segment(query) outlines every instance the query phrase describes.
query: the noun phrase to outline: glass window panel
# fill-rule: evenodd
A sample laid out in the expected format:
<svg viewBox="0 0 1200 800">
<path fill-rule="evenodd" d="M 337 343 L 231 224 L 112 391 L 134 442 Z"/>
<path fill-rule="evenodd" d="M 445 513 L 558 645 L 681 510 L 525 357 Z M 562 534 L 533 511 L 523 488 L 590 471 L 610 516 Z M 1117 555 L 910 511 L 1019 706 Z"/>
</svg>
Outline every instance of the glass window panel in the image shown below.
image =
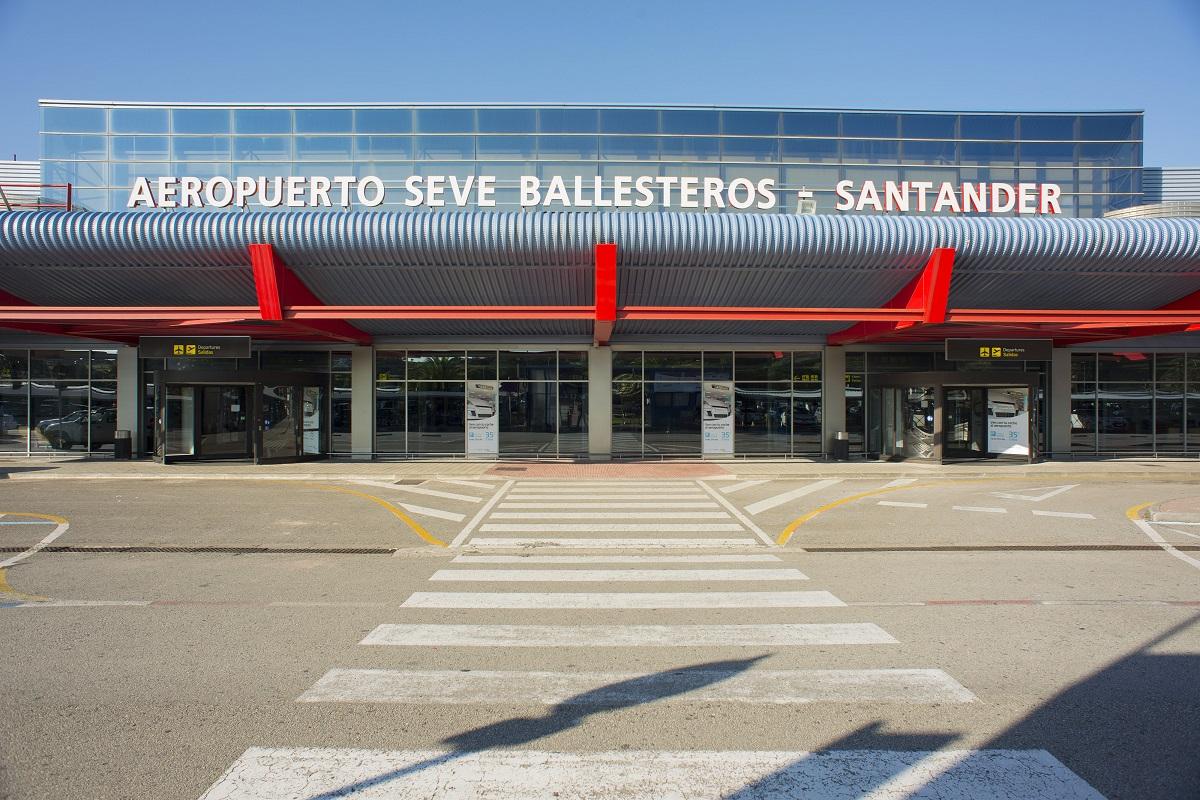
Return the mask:
<svg viewBox="0 0 1200 800">
<path fill-rule="evenodd" d="M 131 187 L 137 179 L 143 177 L 149 180 L 156 180 L 161 177 L 168 177 L 174 174 L 167 162 L 145 163 L 126 163 L 114 162 L 111 166 L 111 185 L 119 187 Z"/>
<path fill-rule="evenodd" d="M 280 136 L 239 136 L 233 138 L 233 160 L 288 160 L 292 159 L 291 145 L 292 137 Z"/>
<path fill-rule="evenodd" d="M 37 379 L 69 380 L 76 379 L 88 380 L 88 372 L 89 352 L 85 350 L 35 350 L 30 353 L 30 377 Z"/>
<path fill-rule="evenodd" d="M 911 114 L 901 116 L 901 134 L 904 138 L 927 139 L 952 139 L 956 138 L 957 117 L 953 115 L 922 114 Z"/>
<path fill-rule="evenodd" d="M 88 410 L 89 391 L 86 381 L 77 382 L 40 381 L 35 379 L 30 382 L 30 419 L 33 424 L 31 447 L 35 450 L 52 450 L 67 451 L 87 448 L 89 423 Z"/>
<path fill-rule="evenodd" d="M 15 375 L 6 375 L 5 371 L 12 368 L 13 362 L 0 350 L 0 453 L 27 452 L 29 439 L 29 414 L 28 385 L 26 381 L 18 379 L 14 381 Z"/>
<path fill-rule="evenodd" d="M 354 140 L 355 154 L 355 159 L 374 160 L 409 160 L 413 158 L 413 142 L 410 136 L 381 136 L 356 136 Z"/>
<path fill-rule="evenodd" d="M 463 160 L 455 162 L 435 161 L 423 161 L 415 162 L 413 166 L 413 173 L 425 176 L 435 175 L 447 177 L 456 177 L 461 180 L 475 174 L 476 166 L 473 160 Z M 446 194 L 448 200 L 450 195 Z"/>
<path fill-rule="evenodd" d="M 731 380 L 733 376 L 733 352 L 721 352 L 705 351 L 703 355 L 703 379 L 708 380 Z"/>
<path fill-rule="evenodd" d="M 641 381 L 643 374 L 642 363 L 642 351 L 614 351 L 612 355 L 614 381 L 631 380 Z"/>
<path fill-rule="evenodd" d="M 661 151 L 661 157 L 668 160 L 713 161 L 719 160 L 721 139 L 712 137 L 665 137 L 660 139 Z"/>
<path fill-rule="evenodd" d="M 203 179 L 207 179 L 219 176 L 229 176 L 231 172 L 231 164 L 227 162 L 214 162 L 204 163 L 200 162 L 178 163 L 171 163 L 171 174 L 193 176 Z M 257 164 L 255 170 L 259 174 L 266 174 L 261 171 L 265 165 Z M 285 171 L 279 175 L 285 175 L 290 173 Z"/>
<path fill-rule="evenodd" d="M 91 190 L 77 189 L 73 194 L 73 205 L 76 210 L 85 211 L 83 210 L 100 211 L 109 210 L 110 193 L 102 190 Z"/>
<path fill-rule="evenodd" d="M 173 153 L 172 157 L 177 160 L 187 161 L 192 160 L 208 161 L 219 160 L 229 160 L 231 151 L 230 136 L 175 136 L 172 141 Z"/>
<path fill-rule="evenodd" d="M 1155 358 L 1155 380 L 1169 382 L 1182 382 L 1185 377 L 1185 356 L 1181 353 L 1156 353 Z"/>
<path fill-rule="evenodd" d="M 813 351 L 806 351 L 793 353 L 793 381 L 799 383 L 819 383 L 822 375 L 822 353 Z"/>
<path fill-rule="evenodd" d="M 1079 145 L 1079 165 L 1094 165 L 1134 166 L 1138 164 L 1136 145 L 1118 142 L 1098 143 L 1083 143 Z"/>
<path fill-rule="evenodd" d="M 867 358 L 868 371 L 874 373 L 921 371 L 932 371 L 934 367 L 934 352 L 871 352 L 866 354 Z"/>
<path fill-rule="evenodd" d="M 1179 452 L 1184 449 L 1185 434 L 1184 403 L 1184 385 L 1180 383 L 1158 383 L 1155 388 L 1155 449 L 1159 451 L 1165 450 Z"/>
<path fill-rule="evenodd" d="M 467 379 L 486 380 L 497 380 L 497 352 L 493 350 L 485 351 L 468 351 L 466 355 L 467 373 Z"/>
<path fill-rule="evenodd" d="M 791 408 L 792 402 L 791 385 L 787 383 L 736 383 L 735 388 L 734 440 L 736 452 L 744 454 L 778 454 L 791 452 Z"/>
<path fill-rule="evenodd" d="M 535 151 L 535 136 L 479 136 L 476 140 L 478 158 L 496 158 L 533 159 Z"/>
<path fill-rule="evenodd" d="M 334 372 L 351 372 L 353 356 L 350 352 L 333 352 L 331 355 L 331 370 Z"/>
<path fill-rule="evenodd" d="M 785 161 L 833 162 L 838 160 L 839 148 L 839 141 L 832 139 L 783 139 L 782 144 L 782 156 Z"/>
<path fill-rule="evenodd" d="M 471 160 L 475 158 L 475 136 L 418 136 L 416 140 L 416 158 L 424 160 Z"/>
<path fill-rule="evenodd" d="M 723 111 L 722 116 L 723 123 L 722 132 L 727 135 L 772 136 L 778 135 L 780 130 L 780 116 L 779 112 L 757 111 Z"/>
<path fill-rule="evenodd" d="M 538 165 L 538 174 L 543 180 L 547 180 L 555 176 L 559 176 L 569 183 L 577 176 L 588 179 L 593 178 L 598 174 L 597 165 L 593 163 L 579 162 L 574 163 L 568 162 L 544 162 Z"/>
<path fill-rule="evenodd" d="M 416 109 L 415 116 L 415 131 L 422 133 L 475 133 L 475 109 L 448 108 Z"/>
<path fill-rule="evenodd" d="M 296 133 L 347 133 L 353 131 L 353 115 L 351 109 L 296 109 L 294 113 L 295 129 Z"/>
<path fill-rule="evenodd" d="M 588 380 L 588 351 L 560 351 L 558 355 L 559 373 L 559 380 Z"/>
<path fill-rule="evenodd" d="M 823 112 L 787 112 L 782 115 L 782 134 L 789 136 L 810 136 L 833 137 L 839 135 L 839 115 L 835 113 Z"/>
<path fill-rule="evenodd" d="M 747 352 L 739 351 L 735 354 L 734 377 L 736 381 L 791 381 L 791 354 L 787 352 L 776 351 L 772 352 Z"/>
<path fill-rule="evenodd" d="M 701 450 L 701 388 L 698 382 L 648 382 L 644 383 L 644 442 L 646 453 L 665 456 L 699 454 Z"/>
<path fill-rule="evenodd" d="M 643 384 L 639 382 L 615 382 L 612 391 L 612 446 L 614 454 L 627 455 L 642 453 L 642 436 Z"/>
<path fill-rule="evenodd" d="M 499 450 L 501 454 L 523 455 L 556 454 L 555 441 L 558 414 L 557 383 L 549 381 L 501 382 L 499 393 Z"/>
<path fill-rule="evenodd" d="M 165 108 L 118 108 L 111 111 L 111 132 L 116 133 L 168 133 L 168 116 Z"/>
<path fill-rule="evenodd" d="M 556 353 L 552 351 L 499 351 L 499 371 L 501 380 L 552 380 L 556 378 Z"/>
<path fill-rule="evenodd" d="M 1135 115 L 1082 115 L 1080 119 L 1080 138 L 1086 140 L 1128 140 L 1141 138 L 1140 133 L 1139 117 Z"/>
<path fill-rule="evenodd" d="M 309 372 L 328 372 L 330 353 L 323 351 L 291 351 L 265 350 L 260 352 L 260 365 L 262 370 L 293 370 Z"/>
<path fill-rule="evenodd" d="M 91 160 L 104 160 L 108 157 L 107 144 L 107 136 L 96 135 L 44 134 L 42 138 L 42 156 L 46 159 Z"/>
<path fill-rule="evenodd" d="M 465 400 L 464 383 L 459 382 L 435 382 L 409 383 L 407 395 L 408 438 L 408 451 L 415 453 L 465 453 Z"/>
<path fill-rule="evenodd" d="M 404 380 L 406 376 L 406 353 L 402 351 L 376 351 L 375 358 L 376 379 L 380 381 L 389 381 Z"/>
<path fill-rule="evenodd" d="M 1137 352 L 1122 352 L 1120 353 L 1098 353 L 1098 376 L 1100 381 L 1152 381 L 1153 354 Z"/>
<path fill-rule="evenodd" d="M 1096 447 L 1096 408 L 1095 383 L 1078 383 L 1072 385 L 1071 406 L 1071 451 L 1094 452 Z"/>
<path fill-rule="evenodd" d="M 329 160 L 351 160 L 352 137 L 348 136 L 294 136 L 296 159 L 306 161 Z"/>
<path fill-rule="evenodd" d="M 1021 116 L 1020 121 L 1020 135 L 1023 140 L 1069 140 L 1075 138 L 1076 116 L 1055 115 L 1043 116 Z"/>
<path fill-rule="evenodd" d="M 627 137 L 614 136 L 610 137 L 600 137 L 601 151 L 601 158 L 608 160 L 655 160 L 659 158 L 659 142 L 657 137 Z"/>
<path fill-rule="evenodd" d="M 965 114 L 960 117 L 960 134 L 963 139 L 1006 139 L 1010 140 L 1016 138 L 1016 117 L 1007 115 L 981 115 Z"/>
<path fill-rule="evenodd" d="M 1186 419 L 1187 435 L 1186 444 L 1189 451 L 1195 451 L 1200 450 L 1200 382 L 1193 380 L 1187 383 L 1186 412 Z"/>
<path fill-rule="evenodd" d="M 880 140 L 844 140 L 842 144 L 843 160 L 847 162 L 874 162 L 885 161 L 894 162 L 899 160 L 899 142 L 894 140 L 890 141 Z"/>
<path fill-rule="evenodd" d="M 478 117 L 478 129 L 480 133 L 532 133 L 537 129 L 536 118 L 536 113 L 534 109 L 479 109 L 477 113 Z"/>
<path fill-rule="evenodd" d="M 662 110 L 662 132 L 666 134 L 676 134 L 715 135 L 720 132 L 720 112 L 708 110 Z"/>
<path fill-rule="evenodd" d="M 1075 144 L 1071 142 L 1021 142 L 1020 147 L 1020 158 L 1022 164 L 1031 164 L 1052 166 L 1056 165 L 1069 166 L 1075 164 Z"/>
<path fill-rule="evenodd" d="M 538 136 L 537 141 L 538 158 L 565 159 L 577 158 L 582 159 L 596 159 L 598 152 L 598 138 L 593 136 Z"/>
<path fill-rule="evenodd" d="M 413 113 L 411 109 L 359 109 L 354 112 L 355 118 L 355 131 L 359 133 L 367 133 L 400 134 L 413 132 Z"/>
<path fill-rule="evenodd" d="M 51 161 L 43 160 L 41 178 L 45 183 L 72 183 L 78 186 L 89 186 L 104 185 L 108 184 L 109 162 L 83 161 Z M 65 190 L 45 190 L 46 196 L 65 201 Z"/>
<path fill-rule="evenodd" d="M 93 381 L 90 387 L 90 408 L 88 416 L 88 448 L 90 452 L 112 452 L 114 443 L 117 420 L 117 382 L 113 381 Z"/>
<path fill-rule="evenodd" d="M 609 133 L 652 134 L 659 132 L 658 110 L 638 109 L 605 109 L 600 111 L 600 132 Z"/>
<path fill-rule="evenodd" d="M 456 380 L 460 381 L 465 379 L 465 354 L 461 351 L 409 351 L 407 355 L 408 380 Z"/>
<path fill-rule="evenodd" d="M 115 350 L 93 350 L 91 354 L 91 370 L 90 374 L 93 381 L 100 380 L 117 380 L 117 354 Z"/>
<path fill-rule="evenodd" d="M 405 434 L 406 402 L 405 384 L 401 382 L 378 382 L 375 386 L 375 451 L 381 453 L 402 452 L 406 451 Z"/>
<path fill-rule="evenodd" d="M 1153 418 L 1152 385 L 1148 383 L 1100 383 L 1098 387 L 1099 423 L 1099 448 L 1101 452 L 1122 451 L 1143 451 L 1151 449 L 1153 444 Z"/>
<path fill-rule="evenodd" d="M 111 140 L 112 159 L 117 160 L 142 161 L 168 160 L 168 136 L 113 136 Z"/>
<path fill-rule="evenodd" d="M 842 136 L 851 137 L 869 137 L 896 138 L 898 134 L 899 119 L 897 115 L 889 114 L 857 114 L 847 113 L 842 115 Z"/>
<path fill-rule="evenodd" d="M 864 442 L 865 436 L 865 409 L 863 375 L 847 373 L 845 377 L 846 431 L 849 437 L 851 452 L 863 452 L 865 448 Z M 863 354 L 847 354 L 847 365 L 849 369 L 851 356 Z M 801 452 L 801 444 L 798 440 L 795 451 Z"/>
<path fill-rule="evenodd" d="M 1016 153 L 1017 147 L 1015 143 L 1001 142 L 976 142 L 964 141 L 959 144 L 961 162 L 965 164 L 1015 164 L 1017 159 Z"/>
<path fill-rule="evenodd" d="M 86 133 L 104 133 L 106 129 L 105 109 L 100 108 L 66 107 L 44 106 L 42 110 L 42 131 Z"/>
<path fill-rule="evenodd" d="M 727 138 L 722 138 L 722 158 L 726 161 L 779 161 L 779 145 L 777 139 L 755 138 Z"/>
<path fill-rule="evenodd" d="M 347 374 L 332 375 L 331 384 L 330 415 L 330 438 L 331 452 L 340 453 L 348 453 L 352 451 L 352 398 L 351 377 Z"/>
<path fill-rule="evenodd" d="M 678 352 L 646 351 L 644 355 L 645 377 L 646 381 L 699 380 L 701 376 L 701 366 L 702 356 L 701 352 Z"/>
<path fill-rule="evenodd" d="M 571 454 L 583 455 L 588 452 L 587 432 L 588 428 L 588 384 L 584 382 L 563 382 L 558 384 L 558 450 L 560 455 Z"/>
<path fill-rule="evenodd" d="M 957 164 L 956 143 L 952 141 L 903 141 L 902 146 L 902 160 L 906 163 Z"/>
<path fill-rule="evenodd" d="M 289 134 L 293 131 L 292 122 L 292 111 L 288 109 L 234 109 L 234 129 L 236 133 L 251 134 Z"/>
<path fill-rule="evenodd" d="M 26 350 L 0 350 L 0 379 L 8 380 L 28 377 L 29 359 Z"/>
<path fill-rule="evenodd" d="M 226 134 L 230 132 L 231 113 L 229 109 L 215 109 L 203 108 L 181 109 L 172 109 L 172 131 L 177 134 Z"/>
<path fill-rule="evenodd" d="M 599 129 L 599 113 L 597 109 L 561 108 L 544 108 L 538 110 L 538 131 L 548 133 L 596 133 Z"/>
<path fill-rule="evenodd" d="M 1074 382 L 1094 381 L 1096 378 L 1096 355 L 1093 353 L 1073 353 L 1071 356 L 1071 380 Z"/>
</svg>

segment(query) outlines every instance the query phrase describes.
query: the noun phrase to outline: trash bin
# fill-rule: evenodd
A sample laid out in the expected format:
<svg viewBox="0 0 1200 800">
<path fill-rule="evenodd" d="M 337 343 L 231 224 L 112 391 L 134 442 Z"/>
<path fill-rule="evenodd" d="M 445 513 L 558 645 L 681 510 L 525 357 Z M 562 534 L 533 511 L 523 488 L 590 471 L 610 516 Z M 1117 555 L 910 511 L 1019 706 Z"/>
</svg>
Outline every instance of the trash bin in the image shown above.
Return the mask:
<svg viewBox="0 0 1200 800">
<path fill-rule="evenodd" d="M 835 434 L 832 450 L 832 458 L 837 461 L 848 461 L 850 457 L 849 452 L 849 443 L 848 432 L 840 431 Z"/>
<path fill-rule="evenodd" d="M 132 457 L 132 438 L 131 431 L 117 429 L 114 434 L 114 460 L 130 460 Z"/>
</svg>

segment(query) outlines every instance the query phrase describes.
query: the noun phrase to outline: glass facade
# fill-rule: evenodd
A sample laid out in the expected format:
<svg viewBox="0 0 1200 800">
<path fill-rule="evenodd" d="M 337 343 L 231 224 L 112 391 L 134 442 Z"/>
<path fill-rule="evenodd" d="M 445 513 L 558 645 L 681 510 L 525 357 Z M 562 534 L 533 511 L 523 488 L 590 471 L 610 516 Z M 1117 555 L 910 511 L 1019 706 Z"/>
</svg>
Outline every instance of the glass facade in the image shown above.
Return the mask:
<svg viewBox="0 0 1200 800">
<path fill-rule="evenodd" d="M 498 447 L 500 456 L 542 458 L 587 456 L 587 351 L 514 350 L 377 350 L 375 354 L 375 452 L 379 455 L 463 455 L 466 450 L 466 383 L 471 380 L 498 381 Z"/>
<path fill-rule="evenodd" d="M 1200 354 L 1177 352 L 1073 353 L 1071 359 L 1071 451 L 1080 454 L 1145 453 L 1154 452 L 1163 454 L 1200 452 Z"/>
<path fill-rule="evenodd" d="M 588 185 L 598 177 L 609 191 L 616 175 L 775 180 L 780 202 L 774 211 L 795 213 L 798 189 L 813 191 L 819 213 L 834 213 L 834 187 L 839 180 L 898 180 L 942 182 L 1047 182 L 1062 186 L 1064 215 L 1090 218 L 1141 202 L 1142 124 L 1141 113 L 970 113 L 545 106 L 202 107 L 45 104 L 41 116 L 43 183 L 74 183 L 76 204 L 92 210 L 123 210 L 135 179 L 165 176 L 378 176 L 390 190 L 383 209 L 403 209 L 401 188 L 411 175 L 496 176 L 496 210 L 518 208 L 518 176 L 583 178 Z M 681 210 L 677 192 L 670 198 L 658 194 L 648 210 Z"/>
<path fill-rule="evenodd" d="M 116 428 L 117 388 L 116 352 L 111 350 L 84 350 L 0 349 L 0 454 L 11 455 L 62 453 L 112 452 Z"/>
<path fill-rule="evenodd" d="M 613 353 L 613 455 L 617 457 L 644 457 L 697 456 L 702 455 L 702 381 L 732 381 L 734 385 L 734 453 L 748 455 L 818 455 L 822 450 L 821 429 L 822 352 L 748 351 L 617 351 Z"/>
</svg>

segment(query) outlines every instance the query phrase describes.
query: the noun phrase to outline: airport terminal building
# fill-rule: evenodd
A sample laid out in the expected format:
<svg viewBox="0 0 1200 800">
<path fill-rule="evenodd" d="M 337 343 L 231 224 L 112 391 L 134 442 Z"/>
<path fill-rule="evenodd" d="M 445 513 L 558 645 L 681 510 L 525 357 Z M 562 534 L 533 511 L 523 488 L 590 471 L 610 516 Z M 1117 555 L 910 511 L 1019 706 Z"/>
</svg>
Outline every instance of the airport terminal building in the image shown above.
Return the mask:
<svg viewBox="0 0 1200 800">
<path fill-rule="evenodd" d="M 278 462 L 317 458 L 512 458 L 565 459 L 754 458 L 1015 459 L 1200 454 L 1200 220 L 1159 202 L 1149 212 L 1140 112 L 1007 113 L 501 104 L 281 105 L 42 101 L 40 177 L 0 186 L 0 456 L 93 453 L 175 460 L 232 459 Z"/>
</svg>

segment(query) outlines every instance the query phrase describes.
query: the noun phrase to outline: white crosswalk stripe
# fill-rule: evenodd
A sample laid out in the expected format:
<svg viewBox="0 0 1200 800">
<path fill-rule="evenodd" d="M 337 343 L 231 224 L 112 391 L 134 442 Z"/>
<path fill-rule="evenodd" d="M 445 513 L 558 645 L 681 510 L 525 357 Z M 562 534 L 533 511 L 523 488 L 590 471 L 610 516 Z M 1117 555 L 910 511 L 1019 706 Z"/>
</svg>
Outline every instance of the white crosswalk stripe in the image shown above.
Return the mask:
<svg viewBox="0 0 1200 800">
<path fill-rule="evenodd" d="M 747 513 L 755 515 L 782 505 L 810 494 L 841 483 L 840 479 L 828 479 L 818 481 L 769 497 L 746 506 Z"/>
<path fill-rule="evenodd" d="M 719 491 L 724 494 L 732 494 L 756 486 L 768 483 L 770 481 L 764 479 L 760 480 L 746 480 L 726 486 L 720 488 Z"/>
<path fill-rule="evenodd" d="M 623 570 L 569 569 L 461 569 L 439 570 L 431 577 L 431 581 L 523 582 L 662 582 L 763 581 L 808 580 L 807 576 L 799 570 L 791 568 L 751 568 L 747 569 L 627 569 Z"/>
<path fill-rule="evenodd" d="M 727 555 L 722 554 L 670 555 L 623 555 L 617 554 L 595 555 L 481 555 L 461 554 L 452 559 L 452 563 L 485 563 L 492 564 L 509 563 L 520 564 L 543 563 L 547 564 L 656 563 L 745 563 L 765 562 L 778 563 L 783 560 L 776 555 L 764 554 Z"/>
<path fill-rule="evenodd" d="M 751 538 L 686 538 L 640 537 L 606 538 L 520 537 L 480 537 L 469 540 L 472 546 L 485 549 L 500 548 L 520 549 L 539 547 L 586 549 L 695 548 L 751 547 L 761 543 Z"/>
<path fill-rule="evenodd" d="M 574 592 L 563 593 L 541 592 L 414 592 L 402 603 L 402 607 L 415 608 L 534 609 L 670 609 L 842 607 L 844 603 L 826 590 L 811 591 L 747 592 L 628 592 L 596 593 Z"/>
</svg>

